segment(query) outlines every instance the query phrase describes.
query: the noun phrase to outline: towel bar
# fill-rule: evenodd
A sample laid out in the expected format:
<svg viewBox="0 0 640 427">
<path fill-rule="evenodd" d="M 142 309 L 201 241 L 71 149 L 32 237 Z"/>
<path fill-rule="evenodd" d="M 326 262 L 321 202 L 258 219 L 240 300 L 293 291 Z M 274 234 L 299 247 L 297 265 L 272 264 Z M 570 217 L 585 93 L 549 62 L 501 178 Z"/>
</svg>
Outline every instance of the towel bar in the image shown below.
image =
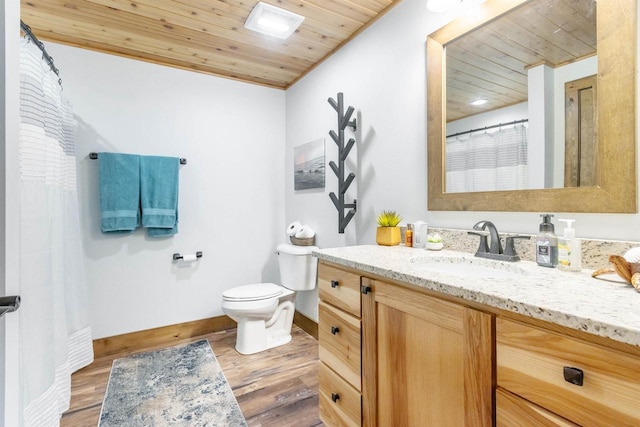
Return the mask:
<svg viewBox="0 0 640 427">
<path fill-rule="evenodd" d="M 89 154 L 89 158 L 94 160 L 97 159 L 98 159 L 98 153 L 94 152 L 90 152 Z M 187 164 L 187 159 L 185 158 L 179 158 L 179 162 L 182 166 L 183 165 Z"/>
</svg>

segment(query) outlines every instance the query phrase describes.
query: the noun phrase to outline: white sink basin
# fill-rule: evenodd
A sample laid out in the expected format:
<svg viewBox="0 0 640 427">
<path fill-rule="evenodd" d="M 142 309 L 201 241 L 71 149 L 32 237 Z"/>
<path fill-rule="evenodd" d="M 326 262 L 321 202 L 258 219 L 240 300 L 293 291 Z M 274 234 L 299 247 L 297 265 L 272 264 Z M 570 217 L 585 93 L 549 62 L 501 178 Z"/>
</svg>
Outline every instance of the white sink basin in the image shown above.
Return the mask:
<svg viewBox="0 0 640 427">
<path fill-rule="evenodd" d="M 472 278 L 511 279 L 520 277 L 530 275 L 530 272 L 522 268 L 516 263 L 507 262 L 474 257 L 464 257 L 456 256 L 452 257 L 442 256 L 431 256 L 429 257 L 418 257 L 410 259 L 412 266 L 426 273 L 432 272 Z"/>
</svg>

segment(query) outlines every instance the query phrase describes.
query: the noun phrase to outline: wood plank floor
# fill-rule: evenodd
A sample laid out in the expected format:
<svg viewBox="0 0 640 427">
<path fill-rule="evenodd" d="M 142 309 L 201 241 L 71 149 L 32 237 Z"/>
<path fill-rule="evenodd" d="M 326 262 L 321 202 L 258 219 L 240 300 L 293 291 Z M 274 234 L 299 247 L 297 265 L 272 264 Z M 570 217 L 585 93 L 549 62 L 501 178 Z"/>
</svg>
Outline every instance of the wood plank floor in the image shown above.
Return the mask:
<svg viewBox="0 0 640 427">
<path fill-rule="evenodd" d="M 318 414 L 318 344 L 316 340 L 294 324 L 292 331 L 292 340 L 290 344 L 272 349 L 253 355 L 241 355 L 235 351 L 236 330 L 232 329 L 182 340 L 177 340 L 171 345 L 176 345 L 207 338 L 232 388 L 249 426 L 261 427 L 274 426 L 297 426 L 302 427 L 323 426 Z M 128 352 L 98 358 L 91 364 L 72 375 L 72 393 L 70 409 L 64 414 L 60 426 L 65 427 L 84 427 L 97 425 L 113 359 L 124 357 L 133 353 Z M 156 346 L 139 350 L 146 351 L 162 347 Z"/>
</svg>

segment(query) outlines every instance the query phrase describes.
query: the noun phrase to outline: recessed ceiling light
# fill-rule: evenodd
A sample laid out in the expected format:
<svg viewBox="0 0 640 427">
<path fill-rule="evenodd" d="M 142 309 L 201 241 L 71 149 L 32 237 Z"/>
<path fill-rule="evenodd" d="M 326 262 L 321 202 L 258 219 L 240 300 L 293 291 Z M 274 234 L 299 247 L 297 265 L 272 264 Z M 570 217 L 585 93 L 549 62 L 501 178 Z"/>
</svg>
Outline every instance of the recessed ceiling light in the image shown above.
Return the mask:
<svg viewBox="0 0 640 427">
<path fill-rule="evenodd" d="M 470 102 L 469 104 L 473 106 L 480 106 L 485 104 L 489 101 L 486 99 L 477 99 L 475 100 Z"/>
<path fill-rule="evenodd" d="M 244 25 L 244 27 L 250 30 L 282 39 L 288 38 L 299 26 L 303 22 L 304 17 L 284 9 L 261 2 L 258 2 L 249 15 Z"/>
</svg>

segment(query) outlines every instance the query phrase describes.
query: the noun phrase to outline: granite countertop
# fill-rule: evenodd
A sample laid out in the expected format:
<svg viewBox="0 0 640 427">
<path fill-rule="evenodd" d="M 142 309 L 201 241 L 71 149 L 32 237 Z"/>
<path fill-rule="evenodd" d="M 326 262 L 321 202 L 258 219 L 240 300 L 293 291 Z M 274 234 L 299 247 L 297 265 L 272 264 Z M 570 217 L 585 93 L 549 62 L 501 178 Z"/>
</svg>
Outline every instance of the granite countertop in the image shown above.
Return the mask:
<svg viewBox="0 0 640 427">
<path fill-rule="evenodd" d="M 570 272 L 538 266 L 535 262 L 521 261 L 514 263 L 494 261 L 475 257 L 470 253 L 445 250 L 433 251 L 397 246 L 391 247 L 371 245 L 313 250 L 313 255 L 322 260 L 383 277 L 408 283 L 416 286 L 538 319 L 640 347 L 640 293 L 614 274 L 603 276 L 607 280 L 591 278 L 590 271 Z"/>
</svg>

